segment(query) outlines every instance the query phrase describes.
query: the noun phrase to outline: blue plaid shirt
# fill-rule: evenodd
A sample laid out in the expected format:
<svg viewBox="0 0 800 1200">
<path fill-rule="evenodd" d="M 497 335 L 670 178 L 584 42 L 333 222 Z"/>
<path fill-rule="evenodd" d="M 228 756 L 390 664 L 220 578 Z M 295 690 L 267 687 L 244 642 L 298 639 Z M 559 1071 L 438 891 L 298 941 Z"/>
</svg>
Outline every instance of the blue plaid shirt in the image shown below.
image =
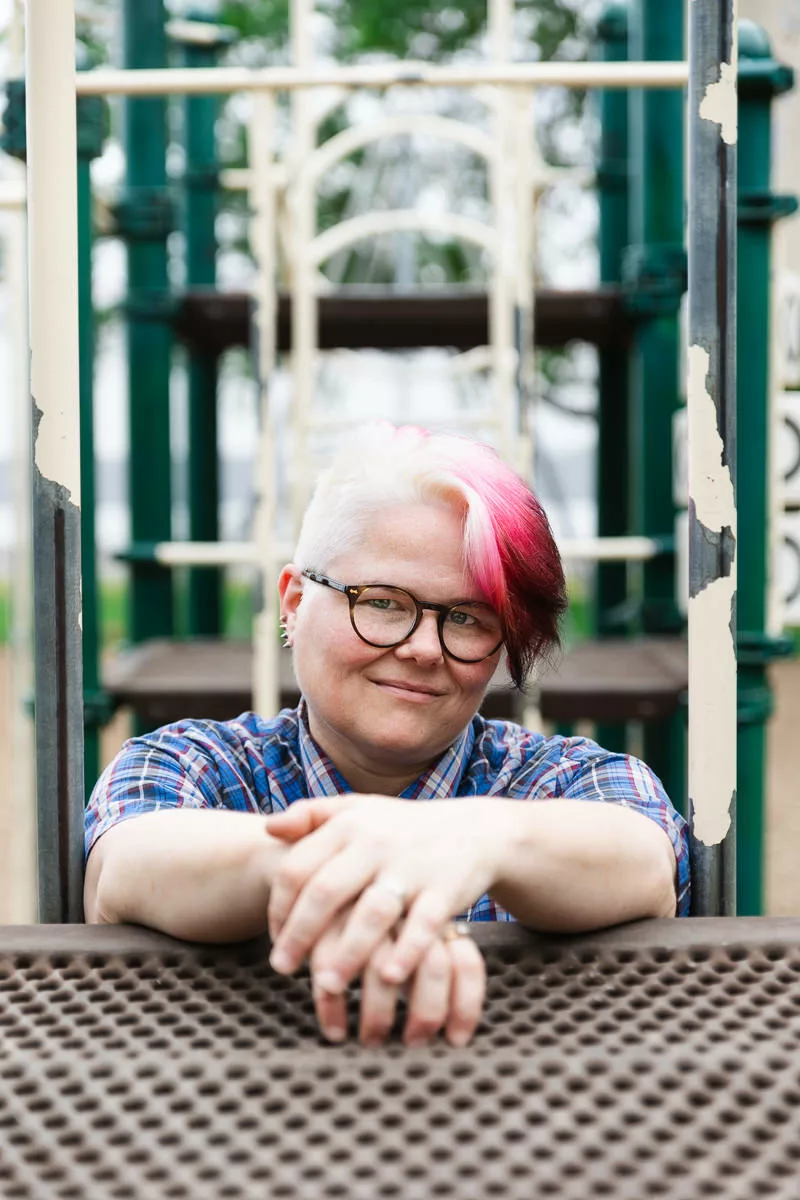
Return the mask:
<svg viewBox="0 0 800 1200">
<path fill-rule="evenodd" d="M 311 736 L 302 701 L 298 709 L 285 709 L 269 720 L 248 712 L 229 722 L 185 721 L 165 726 L 150 735 L 128 741 L 98 779 L 86 811 L 85 850 L 87 855 L 97 839 L 115 823 L 157 809 L 188 807 L 267 814 L 282 811 L 299 799 L 335 796 L 353 791 Z M 401 793 L 401 798 L 416 801 L 481 796 L 541 801 L 561 798 L 620 804 L 639 811 L 666 830 L 677 861 L 677 915 L 689 915 L 689 867 L 686 823 L 672 806 L 656 776 L 638 758 L 607 752 L 587 738 L 545 737 L 512 723 L 475 716 L 465 731 L 427 771 Z M 465 915 L 472 920 L 511 920 L 509 914 L 484 894 Z"/>
</svg>

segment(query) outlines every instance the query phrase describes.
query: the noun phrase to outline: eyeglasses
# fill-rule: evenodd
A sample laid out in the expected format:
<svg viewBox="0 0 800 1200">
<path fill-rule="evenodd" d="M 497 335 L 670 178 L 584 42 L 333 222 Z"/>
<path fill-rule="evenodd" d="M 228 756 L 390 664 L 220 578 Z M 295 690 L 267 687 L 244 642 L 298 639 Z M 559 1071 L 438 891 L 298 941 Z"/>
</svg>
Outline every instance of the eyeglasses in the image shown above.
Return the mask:
<svg viewBox="0 0 800 1200">
<path fill-rule="evenodd" d="M 503 631 L 500 617 L 491 606 L 478 602 L 467 601 L 448 606 L 420 601 L 408 590 L 384 584 L 345 585 L 313 570 L 302 570 L 301 574 L 312 581 L 345 594 L 348 598 L 352 628 L 362 641 L 377 648 L 389 648 L 399 645 L 411 637 L 419 625 L 425 610 L 438 612 L 437 625 L 440 643 L 444 652 L 456 661 L 474 663 L 488 658 L 499 649 L 503 641 Z"/>
</svg>

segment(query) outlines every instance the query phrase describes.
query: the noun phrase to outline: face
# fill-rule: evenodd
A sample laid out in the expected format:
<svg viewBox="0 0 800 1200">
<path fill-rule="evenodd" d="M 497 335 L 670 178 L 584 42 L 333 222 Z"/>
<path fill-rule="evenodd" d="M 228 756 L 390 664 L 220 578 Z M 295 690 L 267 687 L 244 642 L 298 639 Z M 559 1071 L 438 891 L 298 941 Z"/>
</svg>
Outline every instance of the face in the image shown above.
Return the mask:
<svg viewBox="0 0 800 1200">
<path fill-rule="evenodd" d="M 436 613 L 427 609 L 412 637 L 395 648 L 375 648 L 361 641 L 351 626 L 347 596 L 302 578 L 297 567 L 290 565 L 280 575 L 281 611 L 294 651 L 294 668 L 307 705 L 312 735 L 356 790 L 380 790 L 378 778 L 395 776 L 399 791 L 438 758 L 468 724 L 480 704 L 501 652 L 479 663 L 459 663 L 443 653 L 438 637 Z M 395 507 L 380 514 L 357 547 L 328 562 L 312 565 L 339 582 L 349 584 L 385 583 L 405 588 L 423 601 L 447 604 L 480 598 L 462 566 L 462 532 L 459 514 L 444 505 L 415 504 Z"/>
</svg>

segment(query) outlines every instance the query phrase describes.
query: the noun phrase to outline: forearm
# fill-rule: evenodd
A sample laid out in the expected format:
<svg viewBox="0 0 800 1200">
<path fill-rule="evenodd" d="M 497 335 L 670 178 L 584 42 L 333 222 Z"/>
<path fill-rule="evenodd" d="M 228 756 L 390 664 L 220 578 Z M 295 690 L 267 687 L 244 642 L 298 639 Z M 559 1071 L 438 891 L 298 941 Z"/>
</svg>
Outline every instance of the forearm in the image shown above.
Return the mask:
<svg viewBox="0 0 800 1200">
<path fill-rule="evenodd" d="M 499 806 L 489 818 L 501 835 L 501 851 L 491 896 L 519 920 L 539 930 L 566 932 L 589 930 L 643 917 L 669 917 L 675 914 L 675 859 L 667 834 L 646 816 L 617 804 L 567 800 L 541 802 L 491 801 Z"/>
<path fill-rule="evenodd" d="M 229 812 L 181 809 L 152 812 L 124 821 L 107 831 L 92 848 L 87 865 L 84 897 L 87 922 L 100 923 L 138 923 L 183 939 L 210 942 L 224 942 L 248 939 L 266 931 L 268 897 L 272 876 L 286 848 L 266 834 L 262 816 Z"/>
</svg>

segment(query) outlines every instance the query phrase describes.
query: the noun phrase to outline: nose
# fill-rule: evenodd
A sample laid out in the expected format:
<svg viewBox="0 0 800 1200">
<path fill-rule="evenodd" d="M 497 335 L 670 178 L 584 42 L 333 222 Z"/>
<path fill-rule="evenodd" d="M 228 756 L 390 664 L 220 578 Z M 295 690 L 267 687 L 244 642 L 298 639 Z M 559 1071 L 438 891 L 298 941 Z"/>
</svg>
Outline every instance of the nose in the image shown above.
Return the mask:
<svg viewBox="0 0 800 1200">
<path fill-rule="evenodd" d="M 443 652 L 439 637 L 436 612 L 426 611 L 413 635 L 394 649 L 397 656 L 403 659 L 412 659 L 427 665 L 435 665 L 443 660 Z"/>
</svg>

